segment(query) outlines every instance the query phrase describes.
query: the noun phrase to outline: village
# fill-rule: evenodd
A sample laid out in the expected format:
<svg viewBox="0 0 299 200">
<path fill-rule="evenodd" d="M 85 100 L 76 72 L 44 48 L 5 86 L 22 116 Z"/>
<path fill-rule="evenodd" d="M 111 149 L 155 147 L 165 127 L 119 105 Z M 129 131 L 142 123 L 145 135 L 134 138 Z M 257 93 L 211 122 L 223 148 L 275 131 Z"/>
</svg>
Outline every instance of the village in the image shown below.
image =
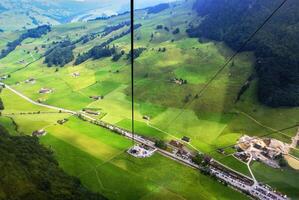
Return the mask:
<svg viewBox="0 0 299 200">
<path fill-rule="evenodd" d="M 287 155 L 290 149 L 290 145 L 282 142 L 276 139 L 270 138 L 264 138 L 252 137 L 245 135 L 241 137 L 237 143 L 236 147 L 237 151 L 234 155 L 237 158 L 245 162 L 249 162 L 248 161 L 252 156 L 252 159 L 258 161 L 262 162 L 267 165 L 274 168 L 280 168 L 283 163 L 283 155 Z"/>
</svg>

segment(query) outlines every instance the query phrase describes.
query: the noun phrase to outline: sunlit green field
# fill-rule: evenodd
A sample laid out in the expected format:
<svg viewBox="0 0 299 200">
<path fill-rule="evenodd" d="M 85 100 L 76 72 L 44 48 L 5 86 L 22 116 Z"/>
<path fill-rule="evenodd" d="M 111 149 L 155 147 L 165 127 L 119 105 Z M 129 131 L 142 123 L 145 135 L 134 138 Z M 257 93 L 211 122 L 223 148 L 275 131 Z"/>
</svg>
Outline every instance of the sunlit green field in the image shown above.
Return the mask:
<svg viewBox="0 0 299 200">
<path fill-rule="evenodd" d="M 217 153 L 216 149 L 233 145 L 243 134 L 259 136 L 296 124 L 299 117 L 299 108 L 284 108 L 274 109 L 261 105 L 256 98 L 256 80 L 252 81 L 250 87 L 242 96 L 240 101 L 236 102 L 237 94 L 250 75 L 254 73 L 254 55 L 250 52 L 244 52 L 238 55 L 203 93 L 199 92 L 233 52 L 225 44 L 212 41 L 200 41 L 187 37 L 185 32 L 189 22 L 200 23 L 194 13 L 189 13 L 188 7 L 177 6 L 155 15 L 148 15 L 143 11 L 138 12 L 136 21 L 143 26 L 136 30 L 136 47 L 146 47 L 145 51 L 135 61 L 134 75 L 136 132 L 141 135 L 156 139 L 162 139 L 168 141 L 188 136 L 191 140 L 189 148 L 207 153 L 224 164 L 249 176 L 247 166 L 230 155 L 236 150 L 228 148 L 225 155 Z M 37 129 L 44 128 L 49 133 L 40 141 L 54 150 L 61 165 L 68 173 L 80 177 L 84 184 L 112 199 L 123 197 L 127 199 L 216 199 L 215 192 L 222 192 L 221 197 L 239 199 L 239 195 L 191 169 L 186 168 L 158 155 L 146 160 L 137 160 L 128 156 L 124 151 L 130 146 L 130 142 L 103 129 L 86 124 L 73 117 L 63 126 L 56 124 L 57 120 L 70 117 L 68 114 L 55 114 L 25 115 L 9 115 L 18 125 L 19 133 L 28 134 Z M 102 113 L 98 117 L 102 120 L 131 130 L 131 119 L 130 65 L 125 54 L 118 62 L 114 62 L 109 58 L 94 60 L 89 60 L 77 66 L 70 63 L 63 67 L 48 67 L 43 63 L 45 58 L 37 59 L 46 51 L 40 45 L 51 46 L 52 42 L 69 38 L 74 41 L 86 33 L 101 33 L 105 26 L 117 24 L 128 20 L 128 16 L 124 15 L 109 20 L 54 26 L 51 32 L 38 39 L 29 39 L 0 62 L 0 75 L 8 74 L 12 76 L 4 82 L 34 100 L 39 100 L 43 103 L 77 111 L 86 108 L 95 109 Z M 25 111 L 50 111 L 47 109 L 34 106 L 26 102 L 4 89 L 1 96 L 6 105 L 3 115 Z M 121 32 L 116 31 L 104 37 L 99 36 L 85 44 L 78 44 L 74 50 L 75 57 L 80 53 L 84 52 Z M 276 133 L 269 136 L 289 143 L 296 132 L 296 128 Z M 112 43 L 129 53 L 130 36 L 126 35 Z M 269 176 L 257 176 L 258 180 L 262 181 L 288 192 L 284 187 L 270 180 L 273 171 L 269 170 Z M 2 117 L 0 122 L 17 134 L 10 117 Z M 187 84 L 179 85 L 169 81 L 175 77 L 187 80 Z M 50 88 L 54 91 L 49 94 L 38 94 L 40 88 Z M 169 27 L 170 31 L 156 30 L 158 24 Z M 104 95 L 104 99 L 95 101 L 89 96 L 99 96 Z M 37 79 L 34 84 L 24 83 L 29 78 Z M 171 33 L 178 26 L 181 32 L 175 35 Z M 145 115 L 151 118 L 149 122 L 142 119 Z M 71 75 L 78 72 L 81 76 L 75 77 Z M 166 52 L 161 52 L 158 48 L 166 48 Z M 289 191 L 291 195 L 295 194 L 293 189 Z M 38 52 L 33 50 L 38 46 Z"/>
<path fill-rule="evenodd" d="M 19 134 L 26 134 L 30 135 L 32 131 L 43 128 L 48 133 L 40 139 L 41 143 L 52 149 L 62 168 L 69 174 L 79 177 L 84 185 L 95 191 L 102 193 L 110 199 L 194 199 L 218 199 L 219 195 L 223 199 L 229 199 L 233 198 L 242 199 L 246 199 L 246 197 L 235 191 L 206 176 L 202 175 L 197 171 L 157 154 L 150 158 L 146 159 L 139 159 L 129 156 L 125 151 L 132 145 L 131 141 L 107 130 L 80 120 L 75 117 L 70 117 L 69 115 L 56 113 L 57 114 L 14 115 L 13 118 L 18 125 L 17 130 Z M 9 97 L 24 106 L 28 103 L 4 89 L 1 95 L 4 101 L 5 111 L 0 119 L 0 123 L 8 128 L 13 130 L 16 128 L 5 115 L 15 110 L 14 106 L 7 102 Z M 70 120 L 63 125 L 58 125 L 56 121 L 65 118 Z M 31 106 L 30 111 L 43 110 L 38 106 Z"/>
</svg>

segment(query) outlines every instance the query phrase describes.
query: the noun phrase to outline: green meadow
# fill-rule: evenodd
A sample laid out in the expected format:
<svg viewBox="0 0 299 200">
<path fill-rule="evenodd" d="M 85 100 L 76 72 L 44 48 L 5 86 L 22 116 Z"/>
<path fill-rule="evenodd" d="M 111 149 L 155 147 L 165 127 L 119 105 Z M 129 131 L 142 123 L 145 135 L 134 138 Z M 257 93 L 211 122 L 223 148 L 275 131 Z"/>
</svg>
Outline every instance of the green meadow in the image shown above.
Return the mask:
<svg viewBox="0 0 299 200">
<path fill-rule="evenodd" d="M 136 47 L 146 48 L 135 61 L 134 75 L 135 105 L 135 124 L 137 133 L 150 138 L 168 141 L 188 136 L 191 140 L 188 146 L 194 150 L 206 153 L 231 168 L 249 176 L 248 166 L 233 157 L 234 148 L 225 149 L 225 155 L 217 153 L 217 149 L 234 145 L 242 135 L 259 136 L 275 132 L 269 136 L 289 143 L 297 130 L 276 131 L 298 123 L 299 108 L 270 108 L 260 104 L 256 96 L 256 80 L 251 81 L 250 86 L 237 102 L 236 100 L 240 89 L 254 72 L 254 57 L 252 52 L 244 52 L 238 55 L 201 94 L 202 89 L 233 52 L 223 43 L 212 41 L 200 41 L 187 37 L 186 32 L 189 23 L 201 23 L 195 13 L 190 12 L 191 2 L 183 6 L 179 4 L 157 14 L 148 14 L 142 10 L 136 12 L 136 22 L 143 26 L 136 30 Z M 46 112 L 50 110 L 30 104 L 5 89 L 0 93 L 5 105 L 0 122 L 6 126 L 15 134 L 31 134 L 32 131 L 43 128 L 49 133 L 40 141 L 53 150 L 62 168 L 72 175 L 80 177 L 83 183 L 93 190 L 98 191 L 112 199 L 192 199 L 232 199 L 239 199 L 243 196 L 209 178 L 159 155 L 142 160 L 129 157 L 124 151 L 131 146 L 131 142 L 100 128 L 83 122 L 66 114 L 52 113 L 36 115 L 10 115 L 14 113 L 39 111 Z M 130 64 L 126 56 L 129 52 L 130 37 L 127 35 L 111 43 L 127 53 L 116 63 L 109 58 L 94 60 L 90 59 L 75 67 L 72 62 L 63 67 L 47 67 L 44 63 L 44 58 L 39 58 L 54 41 L 61 41 L 68 38 L 74 41 L 84 35 L 97 33 L 96 37 L 84 44 L 79 43 L 74 50 L 75 57 L 127 29 L 127 27 L 102 37 L 101 33 L 107 25 L 114 25 L 128 20 L 128 14 L 105 20 L 54 26 L 51 32 L 38 39 L 29 39 L 23 42 L 21 46 L 0 61 L 0 75 L 11 74 L 4 82 L 34 100 L 39 100 L 43 103 L 77 111 L 87 108 L 95 109 L 102 113 L 97 117 L 102 120 L 131 130 L 131 119 Z M 296 194 L 294 182 L 295 176 L 289 175 L 298 172 L 281 171 L 281 177 L 288 176 L 285 182 L 291 182 L 283 185 L 271 180 L 271 174 L 276 176 L 277 172 L 255 162 L 252 167 L 258 179 L 284 192 L 291 186 L 290 195 Z M 174 78 L 180 78 L 187 80 L 187 84 L 179 85 L 170 80 Z M 39 94 L 40 88 L 49 88 L 54 91 L 49 94 Z M 57 120 L 69 117 L 70 121 L 63 125 L 57 125 Z M 24 81 L 32 77 L 37 81 L 32 85 Z M 105 96 L 100 100 L 93 100 L 89 96 Z M 156 30 L 157 25 L 167 26 L 169 30 L 162 29 Z M 179 34 L 171 33 L 177 28 L 181 29 Z M 142 116 L 150 116 L 150 121 L 144 120 Z M 262 168 L 267 170 L 266 174 L 260 173 Z M 72 73 L 80 73 L 79 77 L 74 77 Z M 0 33 L 0 38 L 9 37 Z M 38 52 L 34 51 L 37 46 Z M 14 123 L 18 125 L 17 130 Z"/>
<path fill-rule="evenodd" d="M 54 114 L 24 115 L 12 116 L 14 122 L 18 124 L 17 134 L 25 134 L 30 135 L 32 131 L 43 128 L 48 133 L 40 138 L 40 142 L 52 150 L 62 168 L 71 175 L 79 177 L 83 184 L 92 190 L 103 194 L 110 199 L 194 199 L 218 199 L 219 195 L 223 199 L 229 199 L 233 198 L 242 199 L 246 199 L 245 196 L 233 190 L 206 176 L 202 175 L 197 171 L 157 154 L 150 158 L 146 159 L 139 159 L 131 157 L 125 151 L 132 145 L 131 141 L 109 131 L 83 121 L 75 117 L 64 114 Z M 15 95 L 4 89 L 1 95 L 3 99 L 5 108 L 4 115 L 14 110 L 14 105 L 9 103 L 8 97 L 12 98 L 20 104 L 26 106 L 27 102 L 19 98 Z M 10 129 L 15 130 L 14 124 L 3 115 L 0 119 L 0 123 Z M 70 120 L 62 125 L 58 125 L 56 120 L 67 118 Z M 41 110 L 39 106 L 31 106 L 29 111 L 34 111 Z"/>
</svg>

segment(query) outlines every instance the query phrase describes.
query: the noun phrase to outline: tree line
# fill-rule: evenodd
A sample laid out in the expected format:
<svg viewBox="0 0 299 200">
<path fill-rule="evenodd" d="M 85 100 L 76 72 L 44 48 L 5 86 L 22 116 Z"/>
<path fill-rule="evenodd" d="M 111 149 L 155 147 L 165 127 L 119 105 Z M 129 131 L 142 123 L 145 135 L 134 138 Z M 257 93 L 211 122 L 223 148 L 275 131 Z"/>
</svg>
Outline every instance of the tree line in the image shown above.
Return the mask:
<svg viewBox="0 0 299 200">
<path fill-rule="evenodd" d="M 116 56 L 117 51 L 116 51 L 115 47 L 109 48 L 109 44 L 118 39 L 130 33 L 131 30 L 129 29 L 125 31 L 124 31 L 120 34 L 110 38 L 108 40 L 97 46 L 94 46 L 93 48 L 86 52 L 78 55 L 78 56 L 75 61 L 74 65 L 78 65 L 92 58 L 93 59 L 99 59 L 105 57 L 109 57 L 113 55 L 115 55 L 114 56 L 113 60 L 116 61 L 123 55 L 123 52 L 119 54 L 119 52 Z M 137 29 L 143 25 L 140 24 L 135 24 L 133 29 Z"/>
</svg>

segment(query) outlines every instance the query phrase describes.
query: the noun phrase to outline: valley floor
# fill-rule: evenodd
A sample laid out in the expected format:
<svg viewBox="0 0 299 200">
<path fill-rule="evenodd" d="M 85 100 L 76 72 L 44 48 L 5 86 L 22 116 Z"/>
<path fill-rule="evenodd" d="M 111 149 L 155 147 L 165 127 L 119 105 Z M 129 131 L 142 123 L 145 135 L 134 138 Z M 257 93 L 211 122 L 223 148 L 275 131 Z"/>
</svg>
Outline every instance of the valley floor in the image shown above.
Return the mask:
<svg viewBox="0 0 299 200">
<path fill-rule="evenodd" d="M 265 135 L 290 143 L 297 131 L 296 127 L 285 131 L 276 131 L 298 123 L 299 115 L 299 108 L 271 108 L 260 104 L 256 97 L 257 80 L 254 79 L 239 101 L 235 101 L 240 89 L 254 72 L 254 57 L 252 52 L 242 52 L 232 62 L 199 98 L 198 93 L 233 52 L 223 43 L 211 41 L 200 41 L 190 38 L 185 34 L 190 22 L 197 24 L 200 20 L 194 12 L 190 13 L 192 6 L 188 2 L 185 6 L 179 5 L 157 14 L 148 14 L 144 11 L 139 11 L 136 22 L 143 26 L 136 30 L 136 47 L 146 48 L 136 60 L 134 73 L 135 79 L 135 127 L 138 134 L 151 138 L 169 141 L 180 140 L 184 135 L 192 139 L 187 146 L 191 149 L 206 153 L 227 166 L 248 176 L 251 175 L 247 165 L 232 156 L 236 149 L 231 148 L 242 135 L 263 137 Z M 62 168 L 70 174 L 79 177 L 86 186 L 102 193 L 110 199 L 243 199 L 245 196 L 194 170 L 159 155 L 140 160 L 129 156 L 125 151 L 132 145 L 131 141 L 96 126 L 86 123 L 67 113 L 61 113 L 46 107 L 40 107 L 24 100 L 7 89 L 3 89 L 1 96 L 5 108 L 0 119 L 0 123 L 16 135 L 21 134 L 30 135 L 34 130 L 45 129 L 48 134 L 40 138 L 41 142 L 53 150 Z M 96 37 L 85 43 L 76 44 L 74 51 L 75 57 L 128 29 L 124 27 L 101 37 L 104 27 L 121 23 L 128 20 L 128 15 L 123 15 L 111 19 L 54 26 L 51 32 L 36 39 L 27 39 L 11 53 L 0 61 L 0 76 L 11 75 L 3 82 L 33 100 L 70 110 L 79 111 L 85 109 L 97 112 L 94 118 L 131 130 L 130 71 L 127 55 L 129 51 L 130 37 L 126 35 L 110 43 L 125 51 L 120 60 L 113 62 L 111 58 L 91 59 L 76 66 L 71 62 L 63 67 L 47 67 L 44 62 L 45 44 L 48 49 L 54 43 L 68 38 L 73 41 L 87 34 L 98 33 Z M 296 182 L 299 175 L 299 171 L 291 168 L 273 169 L 255 161 L 249 165 L 257 181 L 263 182 L 293 198 L 299 197 L 299 186 Z M 5 38 L 10 41 L 16 38 L 15 34 L 0 33 L 0 38 Z M 174 82 L 174 78 L 188 80 L 186 84 L 181 85 Z M 38 93 L 43 88 L 49 88 L 53 92 L 46 94 Z M 70 120 L 61 126 L 56 122 L 65 118 Z M 157 29 L 157 25 L 161 25 L 171 30 Z M 291 154 L 298 157 L 298 149 L 294 149 Z M 91 96 L 103 96 L 103 99 L 94 100 Z M 171 33 L 177 28 L 181 29 L 179 34 Z M 217 153 L 220 148 L 225 148 L 225 153 Z M 34 83 L 25 83 L 31 78 L 35 79 Z M 151 120 L 144 120 L 147 115 Z M 0 43 L 0 49 L 5 45 Z"/>
</svg>

